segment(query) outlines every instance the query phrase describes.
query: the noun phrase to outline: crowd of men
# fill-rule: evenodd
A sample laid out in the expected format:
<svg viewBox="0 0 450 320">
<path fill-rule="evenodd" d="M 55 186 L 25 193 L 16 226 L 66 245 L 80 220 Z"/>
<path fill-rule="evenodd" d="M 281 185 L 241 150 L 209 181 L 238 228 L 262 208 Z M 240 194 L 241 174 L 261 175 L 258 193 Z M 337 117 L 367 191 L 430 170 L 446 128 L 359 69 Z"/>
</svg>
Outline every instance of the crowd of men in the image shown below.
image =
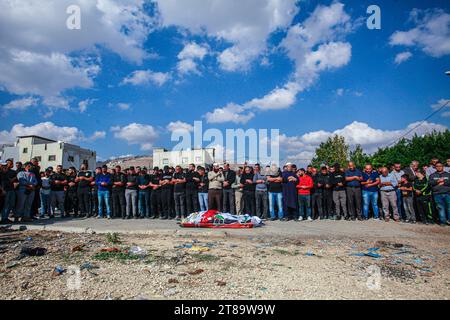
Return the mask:
<svg viewBox="0 0 450 320">
<path fill-rule="evenodd" d="M 53 219 L 57 213 L 61 217 L 85 217 L 135 219 L 141 218 L 181 219 L 191 213 L 212 209 L 233 214 L 246 214 L 258 216 L 262 219 L 308 221 L 316 219 L 355 220 L 391 220 L 415 223 L 419 220 L 423 223 L 437 222 L 441 225 L 450 225 L 450 158 L 444 164 L 437 159 L 432 159 L 428 165 L 422 166 L 416 161 L 403 168 L 399 162 L 389 167 L 374 168 L 369 163 L 359 170 L 352 161 L 343 169 L 339 164 L 329 165 L 324 164 L 317 168 L 310 166 L 298 169 L 294 164 L 288 163 L 281 169 L 275 165 L 262 167 L 258 164 L 244 166 L 234 170 L 227 164 L 215 164 L 207 168 L 191 164 L 186 170 L 180 166 L 148 169 L 131 167 L 123 170 L 120 166 L 110 169 L 106 166 L 98 167 L 92 173 L 84 163 L 78 171 L 73 167 L 66 170 L 61 166 L 47 168 L 42 171 L 36 158 L 24 164 L 17 162 L 14 169 L 13 160 L 7 160 L 1 167 L 0 209 L 2 214 L 1 223 L 23 222 L 46 218 Z"/>
</svg>

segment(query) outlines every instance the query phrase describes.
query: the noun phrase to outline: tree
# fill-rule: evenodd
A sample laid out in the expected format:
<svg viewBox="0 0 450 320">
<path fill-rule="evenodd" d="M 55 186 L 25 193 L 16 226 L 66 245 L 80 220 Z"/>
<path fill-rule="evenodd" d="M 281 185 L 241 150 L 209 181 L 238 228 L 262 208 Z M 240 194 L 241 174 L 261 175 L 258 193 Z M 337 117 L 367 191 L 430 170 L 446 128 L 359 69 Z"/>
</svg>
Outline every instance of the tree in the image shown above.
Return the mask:
<svg viewBox="0 0 450 320">
<path fill-rule="evenodd" d="M 348 160 L 349 150 L 349 145 L 345 143 L 345 139 L 343 136 L 336 135 L 329 137 L 324 143 L 323 141 L 315 151 L 315 156 L 311 163 L 315 167 L 319 167 L 323 163 L 330 165 L 337 163 L 344 167 Z"/>
<path fill-rule="evenodd" d="M 361 145 L 358 144 L 353 151 L 350 151 L 349 156 L 350 161 L 354 162 L 357 168 L 362 168 L 368 163 L 370 163 L 370 156 L 365 153 L 364 152 L 361 146 Z"/>
<path fill-rule="evenodd" d="M 400 162 L 403 166 L 407 166 L 414 160 L 418 160 L 422 166 L 429 163 L 430 159 L 435 158 L 445 161 L 450 155 L 450 131 L 447 130 L 443 132 L 433 132 L 429 134 L 421 136 L 414 135 L 411 140 L 405 139 L 401 139 L 398 143 L 391 147 L 381 148 L 370 157 L 371 163 L 376 166 L 383 166 L 390 165 L 396 162 Z"/>
</svg>

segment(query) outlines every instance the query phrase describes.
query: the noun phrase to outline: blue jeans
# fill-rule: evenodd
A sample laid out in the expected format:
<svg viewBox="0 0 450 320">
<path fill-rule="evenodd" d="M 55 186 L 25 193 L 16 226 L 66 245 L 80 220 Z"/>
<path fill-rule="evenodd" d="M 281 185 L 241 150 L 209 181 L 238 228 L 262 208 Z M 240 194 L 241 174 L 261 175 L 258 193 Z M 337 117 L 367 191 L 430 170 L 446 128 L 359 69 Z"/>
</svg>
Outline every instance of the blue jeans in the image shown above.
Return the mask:
<svg viewBox="0 0 450 320">
<path fill-rule="evenodd" d="M 200 211 L 207 211 L 208 209 L 208 193 L 198 193 L 198 197 L 199 201 Z"/>
<path fill-rule="evenodd" d="M 102 209 L 103 203 L 102 204 L 103 200 L 105 202 L 106 212 L 107 217 L 109 217 L 111 216 L 110 205 L 110 193 L 108 190 L 104 191 L 100 191 L 99 189 L 98 194 L 98 216 L 101 217 L 103 216 L 103 211 Z"/>
<path fill-rule="evenodd" d="M 406 217 L 405 211 L 404 209 L 402 196 L 402 192 L 401 190 L 397 188 L 396 190 L 397 202 L 397 206 L 399 214 L 401 219 L 405 219 Z"/>
<path fill-rule="evenodd" d="M 378 197 L 378 192 L 375 191 L 375 192 L 363 190 L 362 192 L 363 200 L 363 218 L 368 219 L 369 210 L 369 206 L 371 205 L 374 213 L 374 219 L 378 219 L 379 218 Z"/>
<path fill-rule="evenodd" d="M 298 195 L 299 215 L 299 217 L 301 217 L 305 219 L 311 217 L 311 196 L 309 195 Z"/>
<path fill-rule="evenodd" d="M 276 218 L 275 213 L 275 203 L 277 203 L 278 213 L 278 218 L 281 219 L 284 217 L 282 199 L 283 201 L 283 196 L 282 192 L 278 193 L 269 192 L 269 209 L 271 218 L 274 219 Z"/>
<path fill-rule="evenodd" d="M 438 195 L 434 195 L 434 200 L 439 213 L 439 216 L 441 224 L 446 224 L 448 220 L 449 222 L 450 220 L 450 195 L 448 194 L 436 194 Z"/>
<path fill-rule="evenodd" d="M 40 193 L 41 206 L 40 209 L 40 216 L 43 217 L 47 214 L 49 217 L 51 214 L 51 208 L 50 193 L 45 194 L 41 188 Z"/>
<path fill-rule="evenodd" d="M 10 190 L 12 191 L 7 191 L 5 195 L 4 206 L 1 219 L 4 220 L 8 219 L 10 212 L 15 210 L 15 207 L 16 195 L 14 190 Z"/>
<path fill-rule="evenodd" d="M 138 199 L 138 201 L 139 213 L 141 217 L 150 217 L 151 213 L 150 200 L 150 192 L 148 191 L 143 191 L 139 190 Z"/>
</svg>

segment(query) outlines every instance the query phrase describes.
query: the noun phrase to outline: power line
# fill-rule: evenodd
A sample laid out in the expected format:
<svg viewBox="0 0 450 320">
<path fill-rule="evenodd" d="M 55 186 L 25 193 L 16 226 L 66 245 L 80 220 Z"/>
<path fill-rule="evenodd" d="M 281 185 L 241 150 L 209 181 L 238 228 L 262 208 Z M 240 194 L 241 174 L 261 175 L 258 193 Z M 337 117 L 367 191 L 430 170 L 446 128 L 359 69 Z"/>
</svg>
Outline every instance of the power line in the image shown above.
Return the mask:
<svg viewBox="0 0 450 320">
<path fill-rule="evenodd" d="M 433 116 L 438 113 L 445 107 L 450 103 L 450 100 L 447 100 L 445 103 L 429 115 L 424 119 L 417 125 L 398 138 L 391 143 L 392 144 L 387 145 L 387 147 L 390 147 L 399 141 L 413 131 L 422 125 L 429 119 Z"/>
</svg>

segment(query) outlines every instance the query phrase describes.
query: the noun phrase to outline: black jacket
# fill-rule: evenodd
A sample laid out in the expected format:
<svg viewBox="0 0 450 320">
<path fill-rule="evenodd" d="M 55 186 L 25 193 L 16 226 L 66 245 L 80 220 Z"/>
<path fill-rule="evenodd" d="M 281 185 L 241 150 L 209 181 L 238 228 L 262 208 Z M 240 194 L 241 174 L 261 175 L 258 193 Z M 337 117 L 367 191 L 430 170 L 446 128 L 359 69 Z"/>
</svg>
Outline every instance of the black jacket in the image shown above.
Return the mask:
<svg viewBox="0 0 450 320">
<path fill-rule="evenodd" d="M 231 189 L 231 185 L 235 182 L 236 178 L 236 172 L 232 170 L 226 170 L 228 171 L 223 171 L 224 178 L 225 180 L 223 181 L 227 181 L 229 183 L 228 186 L 224 186 L 223 189 Z"/>
</svg>

